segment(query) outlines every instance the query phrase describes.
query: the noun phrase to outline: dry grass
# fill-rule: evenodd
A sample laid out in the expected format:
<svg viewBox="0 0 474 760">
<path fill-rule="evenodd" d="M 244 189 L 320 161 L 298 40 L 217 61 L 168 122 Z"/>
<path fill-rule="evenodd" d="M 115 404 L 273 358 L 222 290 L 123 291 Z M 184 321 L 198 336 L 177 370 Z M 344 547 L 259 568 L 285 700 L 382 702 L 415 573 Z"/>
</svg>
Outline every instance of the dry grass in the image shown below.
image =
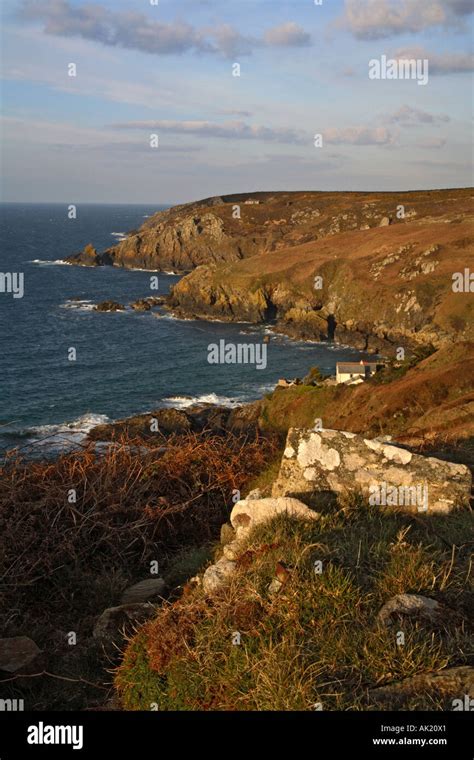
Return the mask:
<svg viewBox="0 0 474 760">
<path fill-rule="evenodd" d="M 242 489 L 265 466 L 274 451 L 269 439 L 187 434 L 146 445 L 142 440 L 123 439 L 100 455 L 95 454 L 92 446 L 78 453 L 64 455 L 53 461 L 27 461 L 13 457 L 0 468 L 0 602 L 2 636 L 29 635 L 46 651 L 47 671 L 106 683 L 107 679 L 90 644 L 90 638 L 95 620 L 104 608 L 118 604 L 124 587 L 150 575 L 150 561 L 158 559 L 160 574 L 166 574 L 168 566 L 179 575 L 179 568 L 172 568 L 175 555 L 183 563 L 182 554 L 215 539 L 232 506 L 232 489 Z M 28 695 L 30 708 L 83 707 L 83 699 L 97 698 L 97 691 L 84 693 L 76 687 L 66 696 L 59 685 L 54 683 L 54 694 L 44 686 L 44 679 L 37 678 Z M 65 634 L 75 630 L 79 644 L 75 647 L 68 647 Z"/>
<path fill-rule="evenodd" d="M 445 517 L 412 516 L 367 509 L 355 496 L 314 524 L 283 516 L 253 530 L 236 573 L 228 587 L 209 599 L 200 588 L 171 607 L 167 606 L 132 639 L 114 681 L 124 709 L 150 709 L 152 703 L 161 710 L 312 710 L 317 702 L 326 710 L 373 709 L 368 693 L 371 688 L 448 666 L 472 662 L 474 655 L 472 624 L 474 614 L 470 555 L 474 538 L 472 513 L 464 511 Z M 392 595 L 403 593 L 420 593 L 438 600 L 457 613 L 437 625 L 406 619 L 390 629 L 379 626 L 376 619 L 378 610 Z M 418 695 L 409 706 L 415 709 L 444 709 L 447 695 L 432 694 Z M 283 561 L 288 569 L 288 580 L 275 596 L 267 588 L 275 576 L 277 562 Z M 405 644 L 398 647 L 395 636 L 400 628 L 405 634 Z M 314 560 L 323 561 L 323 573 L 315 574 Z M 232 644 L 234 633 L 240 632 L 241 645 Z"/>
</svg>

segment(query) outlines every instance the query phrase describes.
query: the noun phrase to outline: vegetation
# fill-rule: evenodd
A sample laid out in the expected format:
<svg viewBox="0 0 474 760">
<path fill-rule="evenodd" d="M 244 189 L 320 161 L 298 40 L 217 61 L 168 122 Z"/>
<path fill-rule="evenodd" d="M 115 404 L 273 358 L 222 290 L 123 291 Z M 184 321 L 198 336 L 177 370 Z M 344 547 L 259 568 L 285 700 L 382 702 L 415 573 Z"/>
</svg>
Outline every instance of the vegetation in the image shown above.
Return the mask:
<svg viewBox="0 0 474 760">
<path fill-rule="evenodd" d="M 26 461 L 13 457 L 0 468 L 0 528 L 1 628 L 3 636 L 30 635 L 45 652 L 45 670 L 53 676 L 45 678 L 21 678 L 9 682 L 12 689 L 20 689 L 31 709 L 79 708 L 98 699 L 103 700 L 109 686 L 104 662 L 90 638 L 95 621 L 105 608 L 118 604 L 124 587 L 149 576 L 150 561 L 159 559 L 159 573 L 169 577 L 169 585 L 178 585 L 203 564 L 208 556 L 206 546 L 215 539 L 232 506 L 233 489 L 244 489 L 273 455 L 274 446 L 269 439 L 186 434 L 147 444 L 144 440 L 123 438 L 99 457 L 91 446 L 79 453 L 64 455 L 53 461 Z M 76 632 L 77 646 L 68 646 L 67 632 Z"/>
<path fill-rule="evenodd" d="M 312 710 L 320 702 L 325 710 L 365 709 L 375 707 L 369 693 L 375 687 L 448 666 L 468 663 L 472 657 L 474 641 L 465 620 L 473 611 L 470 554 L 474 537 L 472 514 L 460 511 L 446 517 L 409 516 L 366 507 L 355 494 L 317 522 L 306 522 L 283 515 L 253 530 L 238 562 L 239 568 L 227 588 L 207 599 L 201 587 L 166 606 L 134 636 L 115 675 L 115 683 L 123 708 L 135 710 Z M 406 620 L 386 629 L 377 622 L 377 612 L 388 599 L 403 592 L 424 594 L 458 611 L 437 624 Z M 423 693 L 410 701 L 408 709 L 442 709 L 447 706 L 447 694 Z M 269 593 L 269 586 L 278 571 L 278 562 L 287 567 L 287 580 L 278 593 Z M 405 645 L 397 646 L 397 631 L 405 632 Z M 322 561 L 322 573 L 315 572 L 315 561 Z"/>
</svg>

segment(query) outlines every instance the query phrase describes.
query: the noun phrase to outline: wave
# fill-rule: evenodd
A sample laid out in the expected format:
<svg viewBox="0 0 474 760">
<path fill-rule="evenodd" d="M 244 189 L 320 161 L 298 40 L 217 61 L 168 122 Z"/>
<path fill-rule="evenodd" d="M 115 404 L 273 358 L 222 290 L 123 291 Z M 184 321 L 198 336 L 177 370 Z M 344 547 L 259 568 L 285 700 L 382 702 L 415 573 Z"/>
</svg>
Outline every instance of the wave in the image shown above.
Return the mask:
<svg viewBox="0 0 474 760">
<path fill-rule="evenodd" d="M 72 421 L 55 424 L 48 424 L 30 427 L 19 430 L 2 431 L 2 438 L 15 441 L 15 447 L 22 450 L 27 449 L 29 455 L 35 456 L 35 451 L 44 454 L 58 454 L 78 448 L 83 442 L 92 428 L 97 425 L 104 424 L 111 421 L 107 415 L 91 413 L 87 413 Z"/>
<path fill-rule="evenodd" d="M 68 299 L 65 303 L 60 305 L 60 308 L 68 309 L 76 311 L 87 311 L 85 312 L 93 311 L 96 305 L 89 300 L 85 299 L 70 300 Z"/>
<path fill-rule="evenodd" d="M 233 407 L 244 403 L 244 399 L 241 397 L 232 398 L 227 396 L 220 396 L 214 393 L 209 393 L 198 396 L 176 396 L 165 398 L 162 402 L 167 406 L 172 408 L 183 409 L 194 405 L 205 404 L 213 404 L 221 406 Z"/>
<path fill-rule="evenodd" d="M 35 260 L 31 260 L 27 263 L 32 263 L 42 265 L 58 265 L 73 266 L 70 263 L 60 259 L 56 260 L 47 260 L 33 259 Z"/>
<path fill-rule="evenodd" d="M 120 240 L 125 240 L 127 236 L 127 233 L 123 232 L 110 232 L 111 236 L 115 237 Z"/>
</svg>

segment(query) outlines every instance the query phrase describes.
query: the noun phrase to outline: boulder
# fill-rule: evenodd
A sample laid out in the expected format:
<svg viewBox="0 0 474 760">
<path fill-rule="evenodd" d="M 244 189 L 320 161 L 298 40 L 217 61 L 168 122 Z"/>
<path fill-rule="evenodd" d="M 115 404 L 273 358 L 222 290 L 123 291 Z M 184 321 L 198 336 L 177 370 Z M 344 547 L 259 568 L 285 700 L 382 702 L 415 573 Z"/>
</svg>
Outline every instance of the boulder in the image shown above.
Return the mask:
<svg viewBox="0 0 474 760">
<path fill-rule="evenodd" d="M 166 588 L 166 584 L 163 578 L 159 577 L 157 578 L 151 578 L 143 580 L 127 588 L 123 593 L 120 604 L 125 605 L 150 601 L 158 597 L 162 597 Z"/>
<path fill-rule="evenodd" d="M 294 498 L 269 498 L 257 499 L 252 498 L 238 501 L 231 512 L 230 520 L 232 525 L 236 531 L 236 537 L 240 541 L 247 536 L 251 529 L 256 525 L 270 520 L 277 515 L 284 513 L 295 517 L 299 517 L 303 519 L 312 520 L 319 518 L 319 514 L 309 508 L 300 501 Z"/>
<path fill-rule="evenodd" d="M 381 220 L 378 226 L 381 227 L 383 227 L 391 225 L 392 221 L 390 217 L 384 216 Z"/>
<path fill-rule="evenodd" d="M 27 669 L 34 663 L 41 651 L 33 640 L 25 636 L 17 636 L 19 637 L 3 638 L 0 639 L 0 671 L 4 671 L 9 673 L 13 673 Z"/>
<path fill-rule="evenodd" d="M 368 504 L 383 507 L 392 507 L 411 512 L 447 513 L 456 507 L 469 505 L 472 477 L 468 467 L 434 458 L 415 454 L 399 446 L 375 439 L 368 439 L 350 432 L 333 430 L 312 431 L 308 429 L 290 428 L 278 476 L 272 490 L 272 496 L 302 498 L 310 504 L 321 504 L 326 500 L 333 501 L 338 494 L 359 489 L 366 497 Z"/>
</svg>

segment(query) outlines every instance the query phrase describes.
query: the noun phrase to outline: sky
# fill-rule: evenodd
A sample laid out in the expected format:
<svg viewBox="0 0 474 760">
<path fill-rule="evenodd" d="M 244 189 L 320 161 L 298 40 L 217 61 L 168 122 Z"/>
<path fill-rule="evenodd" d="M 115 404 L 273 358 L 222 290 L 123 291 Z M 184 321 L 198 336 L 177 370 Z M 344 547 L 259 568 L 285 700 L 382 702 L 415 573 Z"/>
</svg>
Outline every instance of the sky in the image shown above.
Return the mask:
<svg viewBox="0 0 474 760">
<path fill-rule="evenodd" d="M 472 0 L 113 0 L 4 0 L 2 14 L 2 200 L 19 202 L 114 203 L 174 204 L 222 194 L 262 190 L 400 190 L 467 186 L 472 184 L 472 66 Z M 428 82 L 422 86 L 414 79 L 369 78 L 370 61 L 384 57 L 389 60 L 412 59 L 428 62 Z"/>
</svg>

